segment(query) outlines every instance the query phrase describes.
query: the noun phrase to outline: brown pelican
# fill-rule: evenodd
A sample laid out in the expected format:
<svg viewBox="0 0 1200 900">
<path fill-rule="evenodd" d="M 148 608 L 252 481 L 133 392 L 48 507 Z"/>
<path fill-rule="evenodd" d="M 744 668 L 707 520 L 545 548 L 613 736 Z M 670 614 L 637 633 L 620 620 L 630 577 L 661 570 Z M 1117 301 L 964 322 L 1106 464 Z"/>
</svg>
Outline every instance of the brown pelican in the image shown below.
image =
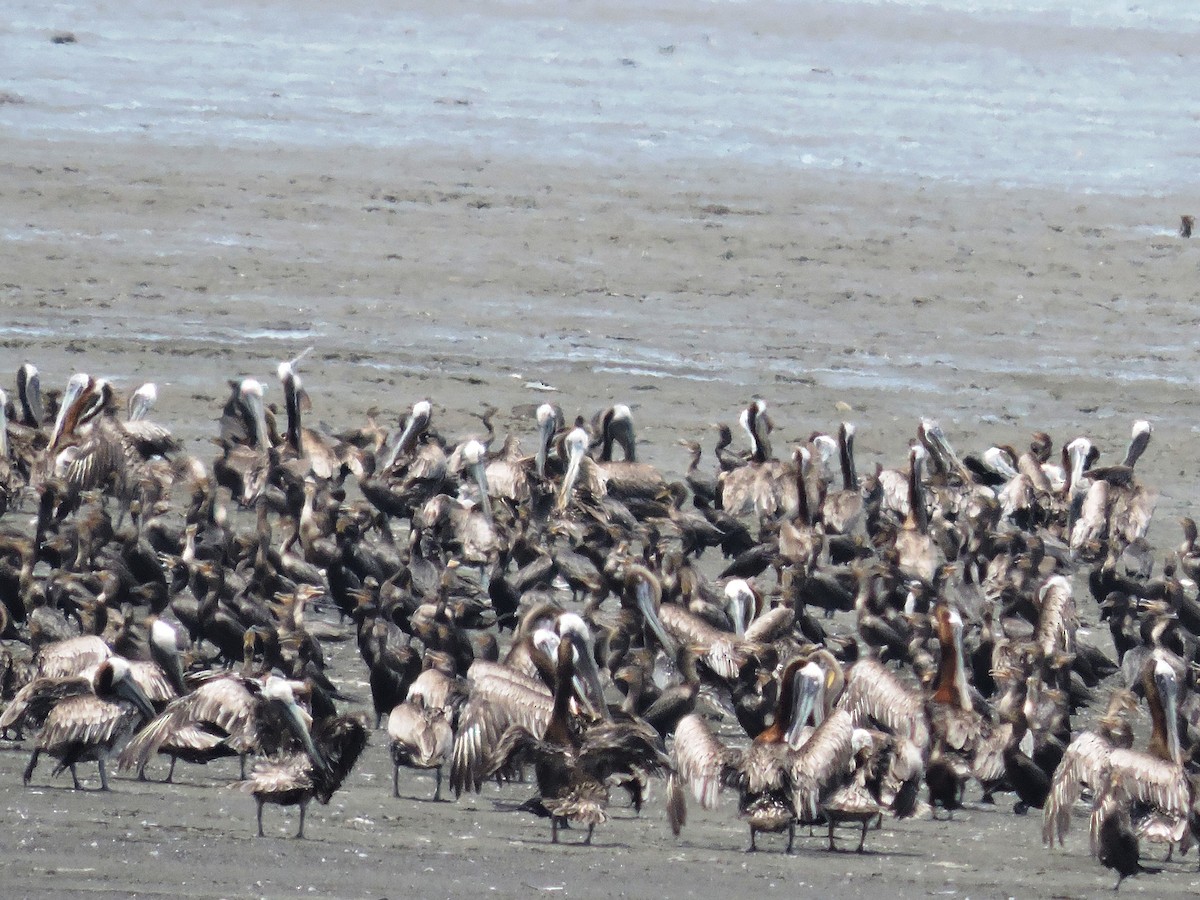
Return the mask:
<svg viewBox="0 0 1200 900">
<path fill-rule="evenodd" d="M 591 440 L 581 422 L 577 422 L 574 428 L 564 436 L 563 445 L 567 460 L 567 468 L 560 487 L 555 507 L 558 512 L 566 510 L 572 498 L 572 493 L 583 466 L 591 461 L 586 455 Z"/>
<path fill-rule="evenodd" d="M 14 470 L 14 461 L 11 457 L 8 433 L 7 407 L 8 399 L 6 392 L 0 389 L 0 517 L 6 511 L 11 497 L 15 494 L 20 485 L 20 480 Z"/>
<path fill-rule="evenodd" d="M 436 669 L 426 669 L 410 688 L 408 699 L 394 708 L 389 715 L 387 728 L 393 765 L 393 797 L 399 797 L 399 768 L 403 766 L 420 769 L 434 769 L 436 779 L 434 801 L 441 800 L 442 771 L 444 764 L 450 759 L 454 736 L 450 720 L 449 697 L 452 689 L 447 683 L 451 679 Z"/>
<path fill-rule="evenodd" d="M 287 419 L 287 427 L 284 438 L 284 446 L 294 458 L 305 462 L 314 476 L 323 480 L 335 479 L 345 465 L 347 470 L 361 475 L 362 467 L 357 455 L 348 447 L 330 436 L 303 426 L 302 413 L 311 407 L 311 401 L 307 392 L 303 388 L 301 379 L 294 367 L 305 354 L 295 359 L 279 363 L 276 372 L 283 389 Z"/>
<path fill-rule="evenodd" d="M 484 518 L 490 527 L 493 523 L 493 517 L 490 496 L 490 487 L 487 471 L 487 450 L 483 443 L 476 439 L 469 439 L 460 446 L 457 451 L 462 463 L 470 470 L 477 489 L 478 504 Z"/>
<path fill-rule="evenodd" d="M 157 387 L 152 381 L 143 384 L 128 396 L 126 422 L 129 423 L 146 421 L 147 417 L 157 401 Z"/>
<path fill-rule="evenodd" d="M 170 767 L 166 781 L 172 782 L 177 759 L 196 764 L 205 764 L 211 760 L 237 755 L 244 761 L 247 754 L 262 751 L 257 732 L 257 709 L 260 699 L 241 675 L 221 674 L 204 679 L 196 688 L 173 701 L 126 745 L 119 758 L 119 770 L 136 769 L 139 780 L 144 779 L 145 766 L 156 753 L 170 757 Z"/>
<path fill-rule="evenodd" d="M 527 759 L 534 761 L 541 805 L 552 821 L 552 843 L 557 843 L 560 824 L 570 822 L 587 825 L 588 832 L 583 844 L 590 844 L 595 826 L 607 821 L 608 781 L 614 775 L 656 774 L 666 766 L 667 760 L 658 746 L 660 739 L 651 727 L 635 720 L 619 721 L 602 721 L 589 727 L 580 735 L 570 716 L 570 701 L 574 695 L 575 651 L 572 642 L 564 640 L 557 646 L 556 684 L 550 719 L 539 733 L 518 724 L 510 726 L 500 738 L 489 760 L 488 775 L 512 767 L 515 762 Z"/>
<path fill-rule="evenodd" d="M 384 448 L 378 468 L 380 472 L 386 471 L 415 451 L 421 438 L 429 427 L 432 416 L 432 404 L 427 400 L 421 400 L 414 404 L 401 432 Z"/>
<path fill-rule="evenodd" d="M 225 451 L 213 464 L 213 473 L 218 484 L 227 488 L 236 502 L 243 506 L 251 506 L 266 487 L 270 462 L 270 440 L 263 400 L 264 390 L 260 382 L 251 377 L 232 383 L 233 393 L 222 416 L 220 441 Z"/>
<path fill-rule="evenodd" d="M 838 446 L 842 485 L 841 491 L 832 491 L 827 494 L 821 509 L 821 519 L 827 532 L 835 534 L 849 534 L 854 530 L 861 520 L 863 509 L 863 498 L 854 463 L 853 452 L 853 443 L 856 429 L 853 424 L 844 422 L 839 426 Z"/>
<path fill-rule="evenodd" d="M 40 756 L 44 751 L 60 760 L 54 775 L 69 767 L 76 791 L 82 788 L 76 769 L 77 762 L 93 760 L 98 763 L 102 791 L 109 791 L 105 762 L 109 756 L 132 735 L 143 721 L 154 716 L 154 708 L 132 676 L 129 663 L 121 657 L 112 657 L 99 664 L 91 678 L 92 691 L 67 697 L 55 704 L 48 714 L 36 741 L 34 750 L 23 776 L 24 783 L 29 784 Z"/>
<path fill-rule="evenodd" d="M 933 741 L 926 777 L 932 798 L 951 811 L 960 804 L 963 786 L 968 776 L 974 776 L 989 791 L 1002 778 L 1004 771 L 1003 752 L 1013 731 L 1010 723 L 1004 723 L 993 727 L 974 707 L 967 680 L 962 641 L 963 623 L 959 612 L 940 602 L 934 609 L 934 625 L 941 650 L 933 692 L 928 705 Z"/>
<path fill-rule="evenodd" d="M 1136 835 L 1153 843 L 1167 843 L 1171 848 L 1187 839 L 1187 827 L 1193 799 L 1191 782 L 1184 768 L 1178 730 L 1178 685 L 1174 668 L 1158 653 L 1147 662 L 1143 677 L 1143 684 L 1152 719 L 1151 739 L 1145 753 L 1128 749 L 1114 749 L 1109 755 L 1108 782 L 1102 781 L 1094 801 L 1091 833 L 1093 853 L 1098 853 L 1098 832 L 1102 823 L 1100 814 L 1108 793 L 1118 789 L 1124 791 L 1133 816 Z"/>
<path fill-rule="evenodd" d="M 755 513 L 760 521 L 772 520 L 788 509 L 795 509 L 796 499 L 791 496 L 795 489 L 788 472 L 788 467 L 773 458 L 769 436 L 773 426 L 766 412 L 766 403 L 757 399 L 740 415 L 740 424 L 750 437 L 752 449 L 749 465 L 724 472 L 719 477 L 718 506 L 737 519 Z"/>
<path fill-rule="evenodd" d="M 402 430 L 389 441 L 379 453 L 373 476 L 359 478 L 359 485 L 365 497 L 377 508 L 386 514 L 407 518 L 423 503 L 447 489 L 448 459 L 442 443 L 429 429 L 432 416 L 432 404 L 423 399 L 414 404 Z"/>
<path fill-rule="evenodd" d="M 810 454 L 806 447 L 795 449 L 793 457 L 797 498 L 797 513 L 794 519 L 786 520 L 781 524 L 779 534 L 779 556 L 792 566 L 794 573 L 803 578 L 815 568 L 824 547 L 824 533 L 821 525 L 815 522 L 811 513 L 806 478 L 810 460 Z"/>
<path fill-rule="evenodd" d="M 35 655 L 34 665 L 37 677 L 55 678 L 66 677 L 80 674 L 97 666 L 113 655 L 112 650 L 102 638 L 94 635 L 81 635 L 42 646 Z"/>
<path fill-rule="evenodd" d="M 797 819 L 813 823 L 819 815 L 821 802 L 841 785 L 853 754 L 851 717 L 842 710 L 832 710 L 796 750 L 793 745 L 813 710 L 823 707 L 828 673 L 814 661 L 800 657 L 784 667 L 774 721 L 744 750 L 727 747 L 715 736 L 703 718 L 694 714 L 683 717 L 677 729 L 673 751 L 674 771 L 669 788 L 669 810 L 676 833 L 682 823 L 682 794 L 685 784 L 703 808 L 715 808 L 721 787 L 734 784 L 739 792 L 739 815 L 750 827 L 749 853 L 756 851 L 756 834 L 788 832 L 787 852 L 791 853 Z"/>
<path fill-rule="evenodd" d="M 1126 716 L 1136 711 L 1138 703 L 1132 693 L 1118 688 L 1110 697 L 1106 713 L 1099 721 L 1097 731 L 1083 731 L 1071 741 L 1054 773 L 1051 789 L 1044 808 L 1043 842 L 1052 849 L 1056 839 L 1061 847 L 1069 827 L 1072 807 L 1085 789 L 1095 795 L 1108 768 L 1111 751 L 1116 748 L 1129 749 L 1133 743 L 1133 733 Z"/>
<path fill-rule="evenodd" d="M 44 453 L 48 440 L 48 433 L 44 427 L 46 423 L 37 369 L 27 362 L 17 372 L 17 404 L 4 426 L 3 430 L 7 448 L 3 457 L 24 482 L 28 483 L 44 466 Z M 7 407 L 7 400 L 0 405 Z"/>
<path fill-rule="evenodd" d="M 21 407 L 19 419 L 20 424 L 29 428 L 39 429 L 46 423 L 46 414 L 43 405 L 38 368 L 30 363 L 25 363 L 18 369 L 17 380 L 18 401 Z"/>
<path fill-rule="evenodd" d="M 319 722 L 310 732 L 305 715 L 298 705 L 288 681 L 271 676 L 260 689 L 265 702 L 294 740 L 298 750 L 264 760 L 256 765 L 249 778 L 235 785 L 255 797 L 257 809 L 258 836 L 263 837 L 262 813 L 265 802 L 285 806 L 299 805 L 300 809 L 299 825 L 296 837 L 302 839 L 307 806 L 313 798 L 326 805 L 350 772 L 367 743 L 367 728 L 359 718 L 347 715 L 330 717 Z"/>
<path fill-rule="evenodd" d="M 1071 533 L 1071 551 L 1078 553 L 1087 551 L 1099 557 L 1111 549 L 1119 554 L 1129 545 L 1144 538 L 1148 530 L 1159 495 L 1136 480 L 1134 466 L 1150 442 L 1152 428 L 1149 422 L 1140 420 L 1133 424 L 1131 441 L 1123 462 L 1119 465 L 1089 468 L 1085 473 L 1092 483 L 1085 497 L 1079 519 Z M 1100 544 L 1099 549 L 1093 549 L 1094 544 Z"/>
<path fill-rule="evenodd" d="M 467 671 L 466 679 L 468 696 L 459 718 L 459 725 L 451 755 L 451 788 L 458 797 L 465 791 L 479 792 L 486 777 L 489 758 L 499 738 L 512 723 L 519 723 L 535 734 L 544 731 L 553 709 L 553 696 L 545 682 L 507 666 L 476 659 Z"/>
<path fill-rule="evenodd" d="M 1191 783 L 1183 766 L 1177 715 L 1178 682 L 1174 668 L 1160 650 L 1149 654 L 1142 671 L 1141 682 L 1151 714 L 1152 732 L 1146 751 L 1114 747 L 1097 738 L 1068 751 L 1056 773 L 1049 800 L 1046 806 L 1044 836 L 1052 842 L 1056 835 L 1061 842 L 1069 824 L 1069 812 L 1085 780 L 1093 784 L 1095 792 L 1091 828 L 1093 854 L 1099 853 L 1099 833 L 1110 802 L 1108 795 L 1115 791 L 1124 792 L 1134 817 L 1134 829 L 1138 837 L 1172 846 L 1185 840 L 1192 801 Z"/>
<path fill-rule="evenodd" d="M 536 417 L 539 438 L 538 449 L 534 456 L 536 474 L 543 480 L 546 476 L 546 467 L 549 450 L 554 437 L 564 426 L 562 411 L 555 405 L 547 403 L 540 405 L 536 411 Z"/>
<path fill-rule="evenodd" d="M 913 446 L 909 452 L 908 495 L 908 512 L 901 527 L 896 531 L 895 550 L 899 567 L 906 574 L 917 577 L 932 584 L 939 562 L 937 549 L 930 535 L 928 511 L 926 506 L 922 484 L 922 464 L 927 455 L 919 444 Z"/>
<path fill-rule="evenodd" d="M 659 496 L 666 486 L 666 482 L 661 473 L 653 466 L 637 461 L 635 435 L 631 410 L 627 405 L 617 404 L 603 412 L 600 417 L 600 452 L 597 460 L 600 477 L 605 487 L 605 493 L 621 500 Z M 613 459 L 614 444 L 621 446 L 625 457 L 621 462 Z"/>
<path fill-rule="evenodd" d="M 49 459 L 48 473 L 63 479 L 72 491 L 78 492 L 100 488 L 128 502 L 141 489 L 143 480 L 158 483 L 158 495 L 162 494 L 173 477 L 169 465 L 165 470 L 149 465 L 153 460 L 178 450 L 179 446 L 167 429 L 143 419 L 122 422 L 117 419 L 113 388 L 110 382 L 79 373 L 71 378 L 47 448 Z"/>
</svg>

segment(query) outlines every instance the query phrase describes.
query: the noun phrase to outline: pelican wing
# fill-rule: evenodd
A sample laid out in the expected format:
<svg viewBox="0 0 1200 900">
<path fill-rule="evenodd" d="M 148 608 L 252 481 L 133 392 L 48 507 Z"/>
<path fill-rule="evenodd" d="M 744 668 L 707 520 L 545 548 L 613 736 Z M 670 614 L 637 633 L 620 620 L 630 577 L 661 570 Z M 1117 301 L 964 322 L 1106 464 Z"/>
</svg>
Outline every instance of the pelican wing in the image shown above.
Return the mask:
<svg viewBox="0 0 1200 900">
<path fill-rule="evenodd" d="M 1137 834 L 1161 842 L 1175 843 L 1183 839 L 1186 832 L 1191 801 L 1190 785 L 1183 767 L 1143 752 L 1118 748 L 1111 751 L 1109 771 L 1097 794 L 1091 819 L 1091 850 L 1094 856 L 1098 853 L 1103 814 L 1112 804 L 1105 800 L 1112 792 L 1127 798 L 1130 805 L 1142 808 L 1135 824 Z"/>
<path fill-rule="evenodd" d="M 479 791 L 486 776 L 485 771 L 497 742 L 509 726 L 519 724 L 537 736 L 544 733 L 553 709 L 553 699 L 548 689 L 541 683 L 504 666 L 477 660 L 468 670 L 469 698 L 460 715 L 459 727 L 451 755 L 451 787 L 458 796 L 465 790 Z"/>
<path fill-rule="evenodd" d="M 82 695 L 93 695 L 91 680 L 83 676 L 35 678 L 18 691 L 0 717 L 0 731 L 15 727 L 32 729 L 41 727 L 54 706 L 67 697 Z"/>
<path fill-rule="evenodd" d="M 565 765 L 570 751 L 565 748 L 543 740 L 522 725 L 510 725 L 501 735 L 490 752 L 482 774 L 485 778 L 514 770 L 530 762 L 538 762 L 550 760 Z"/>
<path fill-rule="evenodd" d="M 85 635 L 62 640 L 42 647 L 37 656 L 36 663 L 36 671 L 38 676 L 50 678 L 60 678 L 79 675 L 103 662 L 113 655 L 112 651 L 102 639 L 93 635 Z"/>
<path fill-rule="evenodd" d="M 602 782 L 616 773 L 632 774 L 635 770 L 658 775 L 671 766 L 671 762 L 663 751 L 659 735 L 651 726 L 639 720 L 624 721 L 600 721 L 588 729 L 583 738 L 578 754 L 580 766 Z"/>
<path fill-rule="evenodd" d="M 88 745 L 103 745 L 112 741 L 127 711 L 121 705 L 105 701 L 95 696 L 80 695 L 68 698 L 57 704 L 50 712 L 36 744 L 39 748 L 53 752 L 77 743 Z"/>
<path fill-rule="evenodd" d="M 791 753 L 789 761 L 789 772 L 794 794 L 794 808 L 801 819 L 811 821 L 817 819 L 821 802 L 832 792 L 843 785 L 850 773 L 854 752 L 852 742 L 854 726 L 850 715 L 843 710 L 835 710 L 821 724 L 801 748 Z"/>
<path fill-rule="evenodd" d="M 712 809 L 717 806 L 720 789 L 732 784 L 738 776 L 738 770 L 744 755 L 740 750 L 728 748 L 713 734 L 705 720 L 697 714 L 688 714 L 681 719 L 676 729 L 672 755 L 677 787 L 688 786 L 697 802 L 705 809 Z"/>
<path fill-rule="evenodd" d="M 225 676 L 205 681 L 191 693 L 172 701 L 163 712 L 147 725 L 126 745 L 119 758 L 119 769 L 124 770 L 135 768 L 141 771 L 156 752 L 163 746 L 190 746 L 189 741 L 215 746 L 215 742 L 226 741 L 231 750 L 237 753 L 248 753 L 258 749 L 254 715 L 255 700 L 239 678 Z M 209 737 L 190 739 L 186 735 L 193 730 Z"/>
<path fill-rule="evenodd" d="M 780 605 L 760 616 L 749 624 L 745 631 L 744 637 L 747 642 L 756 643 L 767 643 L 788 636 L 795 623 L 796 615 L 794 607 Z"/>
<path fill-rule="evenodd" d="M 1170 819 L 1178 820 L 1181 826 L 1185 825 L 1191 803 L 1190 783 L 1183 767 L 1143 752 L 1127 749 L 1117 748 L 1110 753 L 1110 777 L 1121 779 L 1126 793 L 1133 802 L 1146 804 Z M 1182 836 L 1182 832 L 1173 839 L 1178 841 Z"/>
<path fill-rule="evenodd" d="M 929 724 L 923 698 L 896 675 L 876 659 L 867 657 L 856 662 L 847 673 L 845 690 L 837 705 L 850 714 L 857 727 L 869 727 L 874 724 L 893 734 L 905 737 L 920 749 L 923 755 L 927 755 L 930 742 Z"/>
<path fill-rule="evenodd" d="M 142 691 L 152 704 L 164 704 L 176 699 L 176 692 L 160 666 L 154 662 L 142 661 L 129 661 L 130 676 L 133 681 Z"/>
<path fill-rule="evenodd" d="M 148 420 L 143 419 L 121 423 L 121 429 L 124 433 L 125 442 L 143 457 L 162 455 L 181 449 L 181 446 L 166 427 Z"/>
<path fill-rule="evenodd" d="M 672 603 L 662 604 L 659 610 L 659 617 L 665 630 L 680 643 L 692 647 L 700 648 L 700 659 L 719 677 L 729 680 L 735 679 L 748 658 L 745 642 L 734 635 L 717 629 L 685 609 Z"/>
<path fill-rule="evenodd" d="M 1071 809 L 1085 788 L 1096 794 L 1108 774 L 1112 749 L 1108 741 L 1091 731 L 1085 731 L 1077 736 L 1067 748 L 1054 775 L 1050 791 L 1044 807 L 1043 842 L 1052 848 L 1055 840 L 1062 846 L 1070 825 Z"/>
</svg>

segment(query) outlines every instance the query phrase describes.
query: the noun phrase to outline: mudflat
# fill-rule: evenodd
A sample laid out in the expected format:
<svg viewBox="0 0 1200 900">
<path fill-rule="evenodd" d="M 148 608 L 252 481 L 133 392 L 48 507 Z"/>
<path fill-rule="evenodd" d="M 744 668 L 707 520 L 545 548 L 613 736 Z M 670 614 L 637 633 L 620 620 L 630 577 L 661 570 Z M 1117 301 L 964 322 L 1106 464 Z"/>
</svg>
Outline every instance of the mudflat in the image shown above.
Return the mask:
<svg viewBox="0 0 1200 900">
<path fill-rule="evenodd" d="M 169 147 L 97 140 L 81 143 L 8 140 L 0 170 L 5 260 L 0 282 L 0 372 L 34 361 L 49 388 L 81 370 L 113 379 L 124 390 L 151 379 L 160 386 L 156 417 L 208 463 L 228 379 L 251 374 L 270 383 L 277 363 L 313 346 L 299 366 L 318 421 L 336 429 L 362 424 L 370 413 L 391 427 L 417 398 L 433 400 L 436 428 L 449 438 L 479 430 L 478 413 L 494 404 L 498 429 L 533 436 L 532 408 L 546 399 L 585 416 L 616 400 L 633 407 L 642 458 L 679 477 L 688 460 L 677 439 L 701 440 L 710 467 L 714 422 L 730 422 L 753 395 L 768 400 L 779 447 L 849 419 L 858 425 L 859 467 L 901 465 L 920 416 L 937 417 L 960 453 L 1000 443 L 1024 447 L 1032 430 L 1048 431 L 1058 447 L 1081 433 L 1093 438 L 1107 463 L 1120 461 L 1134 419 L 1150 419 L 1156 432 L 1138 474 L 1162 493 L 1150 540 L 1162 551 L 1179 540 L 1175 517 L 1195 510 L 1199 437 L 1193 420 L 1196 245 L 1173 234 L 1181 210 L 1172 199 L 1084 195 L 715 165 L 633 170 L 397 151 Z M 255 839 L 252 799 L 229 789 L 237 764 L 179 768 L 174 786 L 115 777 L 112 794 L 73 791 L 44 764 L 28 789 L 20 784 L 29 746 L 0 751 L 0 882 L 6 895 L 371 896 L 742 896 L 759 893 L 877 896 L 1096 896 L 1113 880 L 1087 853 L 1087 819 L 1077 819 L 1066 852 L 1042 849 L 1039 817 L 971 803 L 951 821 L 890 821 L 867 837 L 868 854 L 826 853 L 824 835 L 800 839 L 791 858 L 766 837 L 751 856 L 731 798 L 673 838 L 661 808 L 661 785 L 640 817 L 618 804 L 592 847 L 550 846 L 546 824 L 496 806 L 525 800 L 530 788 L 518 784 L 452 803 L 431 803 L 432 779 L 402 773 L 401 800 L 392 799 L 385 737 L 380 732 L 331 806 L 311 808 L 305 841 L 292 841 L 293 815 L 267 808 L 267 838 Z M 1200 881 L 1190 857 L 1121 888 L 1161 896 L 1194 892 Z M 333 651 L 334 680 L 366 707 L 365 671 L 350 642 Z M 1081 618 L 1094 627 L 1096 606 L 1084 600 Z"/>
</svg>

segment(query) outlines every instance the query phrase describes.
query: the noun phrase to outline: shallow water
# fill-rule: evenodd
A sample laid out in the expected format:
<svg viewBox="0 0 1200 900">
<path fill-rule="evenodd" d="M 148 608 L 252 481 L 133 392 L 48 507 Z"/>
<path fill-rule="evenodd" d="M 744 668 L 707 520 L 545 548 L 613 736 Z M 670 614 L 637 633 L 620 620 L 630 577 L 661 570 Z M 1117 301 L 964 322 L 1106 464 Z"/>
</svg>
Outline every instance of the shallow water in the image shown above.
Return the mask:
<svg viewBox="0 0 1200 900">
<path fill-rule="evenodd" d="M 0 133 L 55 139 L 102 135 L 115 140 L 235 146 L 249 143 L 383 148 L 422 145 L 483 155 L 636 165 L 698 160 L 822 170 L 859 170 L 875 175 L 1164 195 L 1191 189 L 1198 161 L 1190 57 L 1200 30 L 1200 7 L 1182 0 L 1149 4 L 1042 2 L 681 2 L 431 4 L 346 2 L 224 0 L 166 8 L 150 0 L 56 4 L 19 0 L 6 5 L 8 25 L 0 29 L 1 89 L 23 102 L 0 103 Z M 59 30 L 75 33 L 78 43 L 55 46 L 48 39 Z"/>
</svg>

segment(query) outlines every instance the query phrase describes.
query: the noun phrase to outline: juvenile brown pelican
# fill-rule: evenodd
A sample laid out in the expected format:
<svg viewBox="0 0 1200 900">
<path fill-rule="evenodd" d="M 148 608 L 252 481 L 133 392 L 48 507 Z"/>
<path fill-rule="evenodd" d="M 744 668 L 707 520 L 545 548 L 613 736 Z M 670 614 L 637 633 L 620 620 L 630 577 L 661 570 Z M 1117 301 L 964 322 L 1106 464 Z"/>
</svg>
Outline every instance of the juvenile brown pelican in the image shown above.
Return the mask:
<svg viewBox="0 0 1200 900">
<path fill-rule="evenodd" d="M 508 434 L 499 452 L 487 459 L 483 481 L 490 496 L 502 499 L 516 505 L 528 503 L 531 497 L 531 482 L 534 478 L 531 459 L 522 455 L 518 437 L 514 434 Z"/>
<path fill-rule="evenodd" d="M 389 715 L 387 725 L 393 769 L 393 797 L 399 797 L 399 768 L 403 766 L 420 769 L 434 769 L 436 779 L 434 801 L 441 800 L 442 767 L 450 759 L 454 735 L 444 709 L 427 704 L 424 695 L 414 690 L 410 692 L 410 699 L 396 706 Z"/>
<path fill-rule="evenodd" d="M 296 837 L 302 839 L 307 806 L 313 798 L 326 805 L 350 772 L 367 743 L 367 728 L 356 716 L 336 716 L 322 720 L 311 731 L 288 683 L 282 679 L 269 677 L 261 689 L 264 698 L 294 739 L 300 750 L 262 761 L 256 765 L 249 778 L 235 785 L 255 797 L 257 808 L 258 836 L 263 837 L 262 814 L 264 803 L 300 807 L 299 825 Z"/>
<path fill-rule="evenodd" d="M 453 721 L 464 698 L 459 684 L 443 670 L 433 665 L 432 657 L 427 663 L 427 667 L 412 684 L 405 702 L 397 705 L 389 715 L 388 730 L 393 767 L 393 797 L 399 797 L 399 769 L 402 765 L 419 769 L 434 769 L 436 780 L 434 800 L 441 800 L 442 768 L 450 760 L 453 744 Z"/>
<path fill-rule="evenodd" d="M 121 657 L 111 657 L 98 666 L 91 678 L 92 692 L 65 697 L 51 709 L 38 736 L 32 756 L 23 776 L 24 783 L 29 784 L 40 755 L 44 752 L 56 757 L 60 761 L 53 774 L 70 769 L 75 789 L 82 789 L 75 766 L 81 761 L 97 761 L 102 790 L 109 791 L 106 767 L 107 758 L 134 733 L 142 722 L 154 716 L 154 708 L 132 676 L 128 662 Z"/>
</svg>

